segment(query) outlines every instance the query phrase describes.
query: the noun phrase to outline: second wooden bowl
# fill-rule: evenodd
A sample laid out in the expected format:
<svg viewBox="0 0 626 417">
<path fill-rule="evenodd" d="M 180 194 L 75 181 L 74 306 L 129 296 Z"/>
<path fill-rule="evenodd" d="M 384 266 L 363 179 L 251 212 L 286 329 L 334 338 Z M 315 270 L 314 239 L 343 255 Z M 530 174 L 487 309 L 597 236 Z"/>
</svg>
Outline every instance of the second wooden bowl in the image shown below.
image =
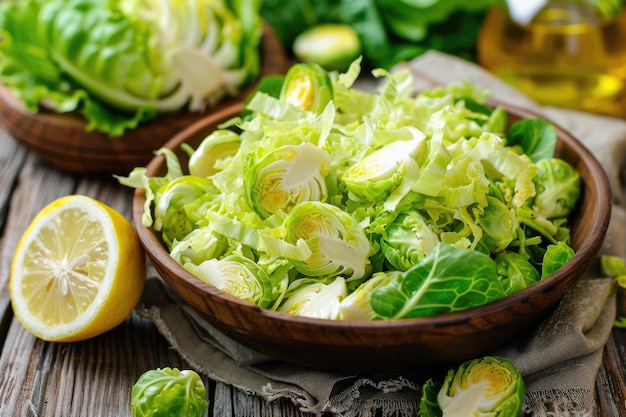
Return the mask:
<svg viewBox="0 0 626 417">
<path fill-rule="evenodd" d="M 85 131 L 86 123 L 79 115 L 48 112 L 33 113 L 26 110 L 18 99 L 14 97 L 6 87 L 0 84 L 0 121 L 13 136 L 38 156 L 56 168 L 69 173 L 98 175 L 113 174 L 126 174 L 135 167 L 144 166 L 152 159 L 156 150 L 175 134 L 207 115 L 233 103 L 244 99 L 254 88 L 257 83 L 253 83 L 238 96 L 219 104 L 203 113 L 178 112 L 159 116 L 156 120 L 144 123 L 134 129 L 128 131 L 121 137 L 112 138 L 102 132 L 89 132 Z M 260 75 L 282 74 L 287 70 L 289 63 L 282 45 L 270 26 L 265 25 L 261 41 L 261 65 Z"/>
</svg>

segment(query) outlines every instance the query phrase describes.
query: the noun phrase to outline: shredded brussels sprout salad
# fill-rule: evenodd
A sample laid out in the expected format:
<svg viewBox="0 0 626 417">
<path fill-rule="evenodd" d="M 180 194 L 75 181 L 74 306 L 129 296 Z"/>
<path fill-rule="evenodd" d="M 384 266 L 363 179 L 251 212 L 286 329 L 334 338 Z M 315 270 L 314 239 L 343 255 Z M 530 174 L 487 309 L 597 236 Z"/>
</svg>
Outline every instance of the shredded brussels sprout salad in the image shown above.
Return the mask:
<svg viewBox="0 0 626 417">
<path fill-rule="evenodd" d="M 294 64 L 283 78 L 262 84 L 246 103 L 244 112 L 208 135 L 196 149 L 183 145 L 189 156 L 188 175 L 176 155 L 165 147 L 156 152 L 165 156 L 168 172 L 162 177 L 147 177 L 145 168 L 137 167 L 126 177 L 118 177 L 120 183 L 147 191 L 143 224 L 159 232 L 172 257 L 198 279 L 266 309 L 325 319 L 364 320 L 430 316 L 479 306 L 512 294 L 553 273 L 573 256 L 568 219 L 580 196 L 580 175 L 567 162 L 555 157 L 556 129 L 544 119 L 524 119 L 509 125 L 506 110 L 485 105 L 488 92 L 462 81 L 415 94 L 410 72 L 374 70 L 372 74 L 385 80 L 376 94 L 353 87 L 360 73 L 360 60 L 356 60 L 345 73 L 329 72 L 314 64 Z"/>
</svg>

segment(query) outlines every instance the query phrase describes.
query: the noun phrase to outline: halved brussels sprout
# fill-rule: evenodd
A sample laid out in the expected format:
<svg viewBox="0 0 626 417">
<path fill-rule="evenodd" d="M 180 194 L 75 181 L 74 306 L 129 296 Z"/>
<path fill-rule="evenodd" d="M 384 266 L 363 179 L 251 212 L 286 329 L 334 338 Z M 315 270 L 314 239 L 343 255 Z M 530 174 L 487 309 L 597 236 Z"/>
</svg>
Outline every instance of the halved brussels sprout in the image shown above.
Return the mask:
<svg viewBox="0 0 626 417">
<path fill-rule="evenodd" d="M 360 285 L 352 292 L 340 302 L 339 309 L 339 315 L 341 320 L 372 320 L 377 317 L 376 313 L 373 311 L 370 300 L 371 294 L 374 289 L 387 284 L 393 280 L 402 271 L 387 271 L 383 272 L 378 272 L 374 274 L 367 280 Z"/>
<path fill-rule="evenodd" d="M 239 149 L 241 142 L 240 136 L 236 133 L 227 129 L 218 129 L 213 132 L 202 141 L 197 149 L 191 154 L 188 165 L 190 174 L 194 176 L 204 177 L 208 177 L 225 168 L 227 161 L 235 155 Z"/>
<path fill-rule="evenodd" d="M 284 301 L 278 309 L 278 311 L 290 314 L 323 319 L 338 320 L 340 303 L 348 294 L 346 283 L 344 277 L 336 277 L 333 281 L 328 283 L 306 278 L 299 279 L 293 282 L 288 290 Z"/>
<path fill-rule="evenodd" d="M 284 145 L 262 157 L 258 162 L 254 163 L 244 177 L 244 186 L 248 203 L 261 218 L 266 218 L 279 211 L 289 212 L 297 204 L 307 201 L 325 201 L 327 197 L 327 186 L 325 180 L 330 171 L 330 159 L 327 152 L 308 142 L 297 145 Z"/>
<path fill-rule="evenodd" d="M 307 276 L 322 276 L 351 275 L 350 280 L 364 277 L 369 261 L 370 242 L 357 222 L 346 212 L 335 206 L 326 203 L 310 201 L 295 205 L 283 223 L 286 233 L 285 239 L 288 243 L 295 244 L 301 240 L 305 241 L 313 254 L 305 260 L 289 259 L 298 271 Z"/>
<path fill-rule="evenodd" d="M 381 248 L 388 262 L 394 267 L 402 271 L 405 271 L 420 262 L 436 247 L 439 242 L 438 236 L 429 226 L 419 212 L 413 210 L 397 215 L 395 220 L 386 226 L 384 235 L 381 240 Z"/>
<path fill-rule="evenodd" d="M 188 263 L 183 265 L 189 272 L 201 280 L 227 293 L 239 298 L 256 304 L 262 308 L 268 307 L 271 301 L 272 293 L 272 286 L 269 278 L 266 272 L 253 261 L 242 256 L 236 255 L 230 255 L 220 259 L 210 259 L 205 261 L 198 265 Z"/>
<path fill-rule="evenodd" d="M 344 71 L 349 67 L 353 60 L 357 59 L 361 52 L 361 43 L 358 35 L 353 28 L 345 24 L 329 23 L 312 26 L 297 36 L 293 44 L 293 50 L 295 57 L 302 61 L 316 63 L 328 70 Z"/>
<path fill-rule="evenodd" d="M 280 94 L 280 99 L 298 108 L 316 113 L 321 113 L 329 102 L 333 99 L 333 86 L 328 72 L 319 65 L 314 63 L 300 63 L 290 67 L 285 77 Z"/>
<path fill-rule="evenodd" d="M 505 358 L 493 356 L 487 356 L 462 363 L 458 369 L 449 371 L 442 384 L 435 383 L 432 379 L 427 381 L 423 387 L 422 397 L 420 401 L 420 416 L 461 417 L 474 416 L 517 417 L 521 409 L 525 393 L 525 386 L 520 371 L 512 362 Z"/>
<path fill-rule="evenodd" d="M 192 176 L 183 176 L 174 179 L 158 191 L 159 197 L 156 201 L 154 212 L 154 229 L 161 232 L 164 241 L 171 250 L 172 243 L 176 240 L 181 240 L 196 227 L 185 211 L 185 206 L 191 203 L 197 199 L 214 190 L 213 183 L 209 180 L 204 178 Z"/>
<path fill-rule="evenodd" d="M 182 240 L 174 242 L 171 249 L 170 254 L 172 258 L 182 265 L 188 263 L 192 263 L 198 265 L 204 261 L 210 259 L 217 258 L 223 255 L 229 247 L 227 239 L 223 236 L 217 234 L 208 228 L 199 228 L 192 231 Z"/>
<path fill-rule="evenodd" d="M 415 129 L 415 139 L 408 141 L 395 141 L 375 151 L 347 169 L 341 178 L 352 199 L 359 201 L 377 202 L 384 199 L 393 189 L 399 185 L 409 163 L 415 163 L 414 158 L 427 147 L 423 135 Z"/>
</svg>

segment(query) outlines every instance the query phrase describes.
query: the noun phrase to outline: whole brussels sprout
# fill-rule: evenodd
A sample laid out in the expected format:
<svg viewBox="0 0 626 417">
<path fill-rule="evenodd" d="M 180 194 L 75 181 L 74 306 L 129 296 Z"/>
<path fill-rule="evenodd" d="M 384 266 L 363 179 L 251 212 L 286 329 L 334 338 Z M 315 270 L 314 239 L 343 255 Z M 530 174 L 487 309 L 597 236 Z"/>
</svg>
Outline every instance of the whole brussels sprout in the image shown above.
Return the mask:
<svg viewBox="0 0 626 417">
<path fill-rule="evenodd" d="M 173 416 L 202 417 L 207 409 L 206 389 L 199 375 L 193 370 L 182 370 L 167 367 L 150 370 L 141 375 L 132 388 L 131 399 L 131 409 L 134 417 L 168 417 Z"/>
</svg>

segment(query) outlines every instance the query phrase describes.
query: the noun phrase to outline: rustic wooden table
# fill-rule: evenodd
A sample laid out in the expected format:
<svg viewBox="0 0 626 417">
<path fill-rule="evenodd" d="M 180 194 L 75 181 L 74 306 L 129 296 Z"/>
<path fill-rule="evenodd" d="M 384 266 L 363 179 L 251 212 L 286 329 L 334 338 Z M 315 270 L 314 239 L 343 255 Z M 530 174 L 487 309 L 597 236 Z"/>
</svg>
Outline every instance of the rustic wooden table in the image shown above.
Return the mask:
<svg viewBox="0 0 626 417">
<path fill-rule="evenodd" d="M 68 175 L 48 166 L 15 140 L 0 127 L 0 340 L 2 351 L 0 358 L 0 416 L 57 416 L 122 417 L 131 415 L 129 403 L 132 385 L 143 372 L 149 369 L 166 366 L 182 368 L 186 366 L 157 331 L 152 323 L 134 314 L 114 330 L 88 341 L 68 344 L 43 342 L 30 335 L 13 317 L 7 285 L 12 257 L 17 243 L 31 219 L 41 208 L 56 198 L 73 193 L 88 195 L 103 201 L 130 218 L 132 190 L 120 185 L 112 177 L 94 178 Z M 605 348 L 603 365 L 597 377 L 598 417 L 626 417 L 626 330 L 615 329 Z M 304 416 L 290 401 L 269 403 L 224 384 L 206 379 L 209 401 L 208 415 L 221 417 L 246 415 L 261 416 Z"/>
</svg>

